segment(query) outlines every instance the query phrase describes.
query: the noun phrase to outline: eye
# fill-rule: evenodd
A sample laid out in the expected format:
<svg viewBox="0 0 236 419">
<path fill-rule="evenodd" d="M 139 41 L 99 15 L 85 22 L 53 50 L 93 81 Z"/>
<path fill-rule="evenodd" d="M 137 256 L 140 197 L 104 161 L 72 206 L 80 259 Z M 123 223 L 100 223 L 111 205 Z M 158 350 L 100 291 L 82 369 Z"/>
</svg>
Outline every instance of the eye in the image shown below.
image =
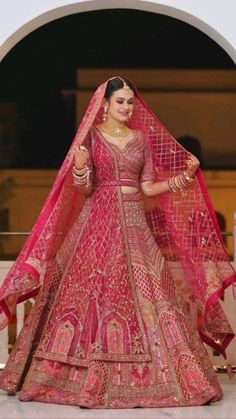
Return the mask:
<svg viewBox="0 0 236 419">
<path fill-rule="evenodd" d="M 123 100 L 119 99 L 118 98 L 117 103 L 122 104 L 123 102 Z"/>
</svg>

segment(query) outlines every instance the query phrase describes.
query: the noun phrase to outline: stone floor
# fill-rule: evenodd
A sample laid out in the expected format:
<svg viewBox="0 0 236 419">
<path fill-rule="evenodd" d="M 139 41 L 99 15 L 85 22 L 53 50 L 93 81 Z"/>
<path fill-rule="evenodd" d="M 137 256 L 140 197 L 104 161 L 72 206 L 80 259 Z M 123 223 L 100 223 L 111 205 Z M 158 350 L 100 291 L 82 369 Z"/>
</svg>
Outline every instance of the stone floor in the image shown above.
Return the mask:
<svg viewBox="0 0 236 419">
<path fill-rule="evenodd" d="M 9 396 L 0 390 L 0 418 L 4 419 L 86 419 L 160 419 L 168 418 L 183 419 L 236 419 L 236 377 L 230 381 L 224 373 L 220 377 L 224 393 L 223 400 L 210 406 L 194 407 L 166 408 L 138 409 L 110 409 L 106 410 L 82 409 L 78 407 L 32 402 L 21 402 L 14 396 Z"/>
</svg>

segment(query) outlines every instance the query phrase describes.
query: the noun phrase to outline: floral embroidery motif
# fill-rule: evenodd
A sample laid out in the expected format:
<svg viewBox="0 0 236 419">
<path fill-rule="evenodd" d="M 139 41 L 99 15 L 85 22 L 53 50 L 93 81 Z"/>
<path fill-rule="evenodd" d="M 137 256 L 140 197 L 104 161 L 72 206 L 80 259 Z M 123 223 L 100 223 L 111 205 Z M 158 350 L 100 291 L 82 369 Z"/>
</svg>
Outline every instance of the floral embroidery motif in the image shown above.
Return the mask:
<svg viewBox="0 0 236 419">
<path fill-rule="evenodd" d="M 94 342 L 91 346 L 91 351 L 92 353 L 101 352 L 102 348 L 100 343 L 98 342 Z"/>
<path fill-rule="evenodd" d="M 203 404 L 212 398 L 221 399 L 222 393 L 210 361 L 197 332 L 193 326 L 186 301 L 180 298 L 179 294 L 152 232 L 162 232 L 161 227 L 150 230 L 146 221 L 140 193 L 123 197 L 119 188 L 98 186 L 85 202 L 85 207 L 71 227 L 54 257 L 47 261 L 46 277 L 34 306 L 11 354 L 7 365 L 0 378 L 0 386 L 13 393 L 17 391 L 28 360 L 33 356 L 28 375 L 20 392 L 20 399 L 77 405 L 98 408 L 117 408 L 190 405 Z M 94 178 L 119 179 L 119 160 L 107 146 L 96 138 L 93 151 Z M 143 178 L 149 173 L 142 166 L 143 144 L 134 141 L 127 150 L 125 167 L 139 163 Z M 150 160 L 146 167 L 152 167 Z"/>
<path fill-rule="evenodd" d="M 144 353 L 144 350 L 142 346 L 142 336 L 141 334 L 137 334 L 135 335 L 134 335 L 132 339 L 133 349 L 133 353 L 137 354 Z"/>
</svg>

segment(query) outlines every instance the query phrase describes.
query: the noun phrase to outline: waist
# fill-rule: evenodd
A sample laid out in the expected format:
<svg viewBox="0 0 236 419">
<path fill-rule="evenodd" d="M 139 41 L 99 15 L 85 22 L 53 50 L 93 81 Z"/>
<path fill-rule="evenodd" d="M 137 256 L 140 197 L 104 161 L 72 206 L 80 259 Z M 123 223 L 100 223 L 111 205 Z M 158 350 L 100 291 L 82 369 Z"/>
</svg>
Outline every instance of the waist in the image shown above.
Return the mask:
<svg viewBox="0 0 236 419">
<path fill-rule="evenodd" d="M 126 194 L 126 193 L 124 194 L 123 192 L 122 197 L 122 201 L 124 202 L 141 201 L 143 202 L 142 193 L 141 195 L 140 189 L 138 192 Z"/>
<path fill-rule="evenodd" d="M 95 186 L 127 186 L 139 188 L 139 182 L 135 180 L 129 179 L 120 179 L 118 180 L 112 180 L 106 181 L 108 180 L 103 180 L 96 182 L 95 181 Z"/>
</svg>

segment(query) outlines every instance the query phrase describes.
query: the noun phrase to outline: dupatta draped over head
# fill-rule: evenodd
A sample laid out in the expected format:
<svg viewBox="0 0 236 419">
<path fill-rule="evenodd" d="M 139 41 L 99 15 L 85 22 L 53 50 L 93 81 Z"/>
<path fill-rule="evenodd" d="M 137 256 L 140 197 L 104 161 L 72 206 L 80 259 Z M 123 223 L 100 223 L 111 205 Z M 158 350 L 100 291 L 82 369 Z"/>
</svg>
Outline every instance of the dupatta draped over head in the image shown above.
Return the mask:
<svg viewBox="0 0 236 419">
<path fill-rule="evenodd" d="M 225 356 L 225 349 L 234 336 L 219 301 L 224 294 L 224 289 L 236 280 L 234 271 L 228 259 L 212 205 L 209 198 L 201 172 L 198 170 L 195 182 L 182 193 L 165 193 L 158 198 L 148 199 L 146 217 L 155 239 L 167 262 L 171 273 L 178 288 L 196 313 L 196 322 L 202 340 L 217 350 Z M 108 81 L 99 86 L 92 98 L 69 151 L 59 171 L 51 191 L 30 235 L 12 268 L 6 277 L 0 292 L 0 322 L 1 328 L 5 327 L 14 311 L 15 305 L 37 295 L 43 283 L 54 280 L 50 277 L 50 267 L 64 239 L 80 212 L 83 199 L 74 184 L 72 173 L 74 151 L 77 144 L 85 144 L 91 128 L 102 121 L 102 105 Z M 156 181 L 163 181 L 182 172 L 186 166 L 186 159 L 189 153 L 176 141 L 150 110 L 136 89 L 134 111 L 128 124 L 131 129 L 142 130 L 151 148 L 156 172 Z"/>
</svg>

